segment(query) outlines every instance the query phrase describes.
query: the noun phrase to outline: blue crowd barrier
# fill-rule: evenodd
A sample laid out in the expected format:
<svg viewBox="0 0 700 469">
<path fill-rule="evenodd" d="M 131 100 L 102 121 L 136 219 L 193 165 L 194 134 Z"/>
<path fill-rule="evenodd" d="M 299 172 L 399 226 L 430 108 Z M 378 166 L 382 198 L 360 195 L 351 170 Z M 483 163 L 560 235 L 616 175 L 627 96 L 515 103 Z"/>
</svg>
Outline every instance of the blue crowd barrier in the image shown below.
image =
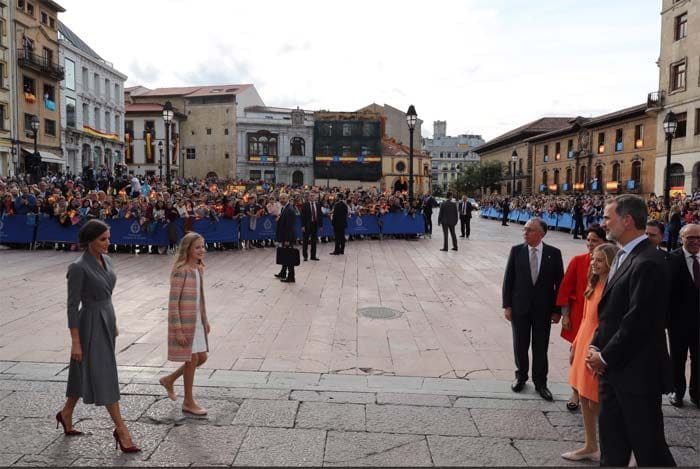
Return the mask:
<svg viewBox="0 0 700 469">
<path fill-rule="evenodd" d="M 266 216 L 256 218 L 254 222 L 248 218 L 242 218 L 240 226 L 240 239 L 248 241 L 249 240 L 257 240 L 276 239 L 276 217 L 268 215 Z M 253 227 L 250 226 L 254 223 Z"/>
<path fill-rule="evenodd" d="M 14 215 L 0 218 L 0 242 L 5 243 L 31 244 L 34 239 L 36 227 L 36 222 L 32 222 L 26 215 Z"/>
<path fill-rule="evenodd" d="M 423 234 L 425 231 L 425 220 L 423 214 L 417 214 L 413 216 L 405 214 L 393 213 L 389 213 L 382 216 L 382 227 L 381 232 L 384 234 Z"/>
<path fill-rule="evenodd" d="M 520 214 L 518 221 L 521 223 L 526 223 L 531 217 L 532 219 L 532 214 L 529 212 L 525 211 L 521 211 Z"/>
<path fill-rule="evenodd" d="M 353 214 L 348 220 L 348 224 L 346 230 L 346 234 L 353 235 L 376 235 L 380 234 L 380 229 L 378 217 L 375 215 L 370 215 L 360 216 Z M 423 224 L 423 229 L 421 234 L 424 230 L 423 214 L 420 214 L 421 220 Z M 390 215 L 398 215 L 396 214 L 388 214 L 383 217 L 384 218 Z M 415 228 L 411 226 L 407 228 L 411 230 Z M 409 231 L 405 233 L 410 233 L 413 231 Z M 404 217 L 408 217 L 406 214 Z"/>
<path fill-rule="evenodd" d="M 78 234 L 80 225 L 76 225 L 62 226 L 57 219 L 45 215 L 39 217 L 37 225 L 36 235 L 34 239 L 37 242 L 54 242 L 75 244 L 78 243 Z"/>
<path fill-rule="evenodd" d="M 487 210 L 489 210 L 485 208 L 481 208 L 479 211 L 480 217 L 482 218 L 486 218 L 487 216 Z"/>
<path fill-rule="evenodd" d="M 555 214 L 551 214 L 547 212 L 546 212 L 542 214 L 542 219 L 546 222 L 548 227 L 551 228 L 556 228 L 557 226 L 557 215 Z"/>
<path fill-rule="evenodd" d="M 558 229 L 573 230 L 574 224 L 573 216 L 569 213 L 562 213 L 564 214 L 560 214 L 558 223 L 557 227 Z"/>
<path fill-rule="evenodd" d="M 213 222 L 209 220 L 198 220 L 193 223 L 192 230 L 202 235 L 207 243 L 237 243 L 239 240 L 239 224 L 238 220 L 226 219 L 221 219 L 217 222 Z"/>
<path fill-rule="evenodd" d="M 143 245 L 166 246 L 169 244 L 167 230 L 163 224 L 157 223 L 152 225 L 150 230 L 145 224 L 141 225 L 137 219 L 115 219 L 106 221 L 110 226 L 110 233 L 111 243 L 122 245 Z"/>
<path fill-rule="evenodd" d="M 508 216 L 508 220 L 512 222 L 516 222 L 518 219 L 519 213 L 520 211 L 516 209 L 511 211 Z"/>
</svg>

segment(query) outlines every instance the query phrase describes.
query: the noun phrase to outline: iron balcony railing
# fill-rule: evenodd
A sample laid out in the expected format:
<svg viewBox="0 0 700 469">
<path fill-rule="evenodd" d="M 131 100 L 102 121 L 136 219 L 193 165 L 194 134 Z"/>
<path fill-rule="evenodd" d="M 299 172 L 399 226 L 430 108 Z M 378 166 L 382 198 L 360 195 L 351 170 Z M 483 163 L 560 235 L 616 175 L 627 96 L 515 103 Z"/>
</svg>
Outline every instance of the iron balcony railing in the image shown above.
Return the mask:
<svg viewBox="0 0 700 469">
<path fill-rule="evenodd" d="M 664 95 L 664 91 L 656 91 L 648 94 L 647 101 L 647 108 L 651 109 L 663 107 Z"/>
<path fill-rule="evenodd" d="M 57 63 L 50 60 L 47 57 L 36 54 L 27 49 L 18 49 L 18 61 L 20 66 L 31 68 L 58 80 L 63 80 L 65 76 L 65 69 Z"/>
</svg>

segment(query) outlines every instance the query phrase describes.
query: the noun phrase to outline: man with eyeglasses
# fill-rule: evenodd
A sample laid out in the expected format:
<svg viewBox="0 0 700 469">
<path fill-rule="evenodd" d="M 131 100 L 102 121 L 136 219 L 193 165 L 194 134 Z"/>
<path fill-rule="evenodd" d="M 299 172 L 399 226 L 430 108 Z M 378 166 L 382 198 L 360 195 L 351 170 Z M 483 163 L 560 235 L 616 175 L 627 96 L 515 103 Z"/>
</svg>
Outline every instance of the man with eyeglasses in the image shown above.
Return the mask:
<svg viewBox="0 0 700 469">
<path fill-rule="evenodd" d="M 672 281 L 668 326 L 674 387 L 674 391 L 668 400 L 674 407 L 682 407 L 686 388 L 686 362 L 689 352 L 690 356 L 690 379 L 688 388 L 690 400 L 696 407 L 700 407 L 700 385 L 698 381 L 700 370 L 700 357 L 698 356 L 700 343 L 700 224 L 687 224 L 680 231 L 682 246 L 670 254 L 671 275 Z"/>
</svg>

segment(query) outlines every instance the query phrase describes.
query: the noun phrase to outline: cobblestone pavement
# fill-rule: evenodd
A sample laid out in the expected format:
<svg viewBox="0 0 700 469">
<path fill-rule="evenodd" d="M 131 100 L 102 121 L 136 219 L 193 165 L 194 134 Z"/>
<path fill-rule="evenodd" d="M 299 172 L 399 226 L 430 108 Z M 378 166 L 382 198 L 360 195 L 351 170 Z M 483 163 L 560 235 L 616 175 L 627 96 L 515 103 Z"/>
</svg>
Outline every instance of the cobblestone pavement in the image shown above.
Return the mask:
<svg viewBox="0 0 700 469">
<path fill-rule="evenodd" d="M 122 411 L 142 453 L 126 456 L 115 449 L 111 435 L 112 425 L 104 409 L 80 404 L 75 413 L 76 425 L 87 435 L 68 439 L 55 427 L 53 417 L 62 404 L 65 387 L 65 364 L 0 362 L 0 466 L 232 466 L 260 465 L 309 466 L 548 466 L 579 465 L 562 460 L 559 454 L 577 448 L 583 437 L 581 415 L 565 410 L 566 385 L 552 384 L 555 402 L 542 401 L 529 385 L 522 394 L 510 393 L 507 381 L 454 379 L 217 370 L 198 374 L 195 395 L 210 412 L 206 418 L 185 418 L 180 410 L 182 387 L 176 387 L 179 402 L 168 401 L 156 379 L 168 370 L 150 367 L 119 367 L 122 386 Z M 664 405 L 667 439 L 680 466 L 700 466 L 700 410 L 686 406 L 683 410 Z"/>
</svg>

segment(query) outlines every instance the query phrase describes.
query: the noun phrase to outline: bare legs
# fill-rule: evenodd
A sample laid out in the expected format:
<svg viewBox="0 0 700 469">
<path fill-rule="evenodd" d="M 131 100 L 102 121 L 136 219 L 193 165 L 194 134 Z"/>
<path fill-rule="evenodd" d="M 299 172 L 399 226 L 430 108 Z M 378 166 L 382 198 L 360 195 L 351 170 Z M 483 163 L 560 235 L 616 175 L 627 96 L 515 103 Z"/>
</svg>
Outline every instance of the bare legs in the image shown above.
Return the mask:
<svg viewBox="0 0 700 469">
<path fill-rule="evenodd" d="M 80 398 L 74 397 L 68 397 L 65 404 L 63 409 L 61 411 L 61 415 L 63 419 L 65 426 L 66 431 L 69 431 L 73 429 L 72 418 L 73 413 L 79 399 Z"/>
<path fill-rule="evenodd" d="M 129 431 L 124 422 L 120 412 L 119 401 L 105 406 L 115 425 L 120 440 L 125 447 L 133 446 L 133 442 L 130 435 Z M 73 429 L 72 418 L 73 413 L 79 398 L 75 397 L 68 397 L 62 410 L 61 411 L 61 415 L 68 431 Z"/>
<path fill-rule="evenodd" d="M 194 399 L 193 394 L 193 384 L 196 369 L 207 361 L 208 356 L 206 352 L 193 353 L 190 361 L 186 362 L 171 374 L 160 379 L 160 384 L 165 387 L 171 400 L 175 400 L 174 383 L 178 378 L 183 377 L 184 391 L 183 410 L 197 414 L 197 413 L 206 412 L 206 410 L 199 406 Z"/>
<path fill-rule="evenodd" d="M 590 400 L 580 396 L 580 402 L 583 418 L 585 433 L 585 440 L 583 448 L 561 455 L 566 459 L 580 460 L 581 459 L 590 459 L 594 461 L 598 461 L 600 456 L 597 438 L 597 422 L 599 411 L 599 403 Z"/>
</svg>

